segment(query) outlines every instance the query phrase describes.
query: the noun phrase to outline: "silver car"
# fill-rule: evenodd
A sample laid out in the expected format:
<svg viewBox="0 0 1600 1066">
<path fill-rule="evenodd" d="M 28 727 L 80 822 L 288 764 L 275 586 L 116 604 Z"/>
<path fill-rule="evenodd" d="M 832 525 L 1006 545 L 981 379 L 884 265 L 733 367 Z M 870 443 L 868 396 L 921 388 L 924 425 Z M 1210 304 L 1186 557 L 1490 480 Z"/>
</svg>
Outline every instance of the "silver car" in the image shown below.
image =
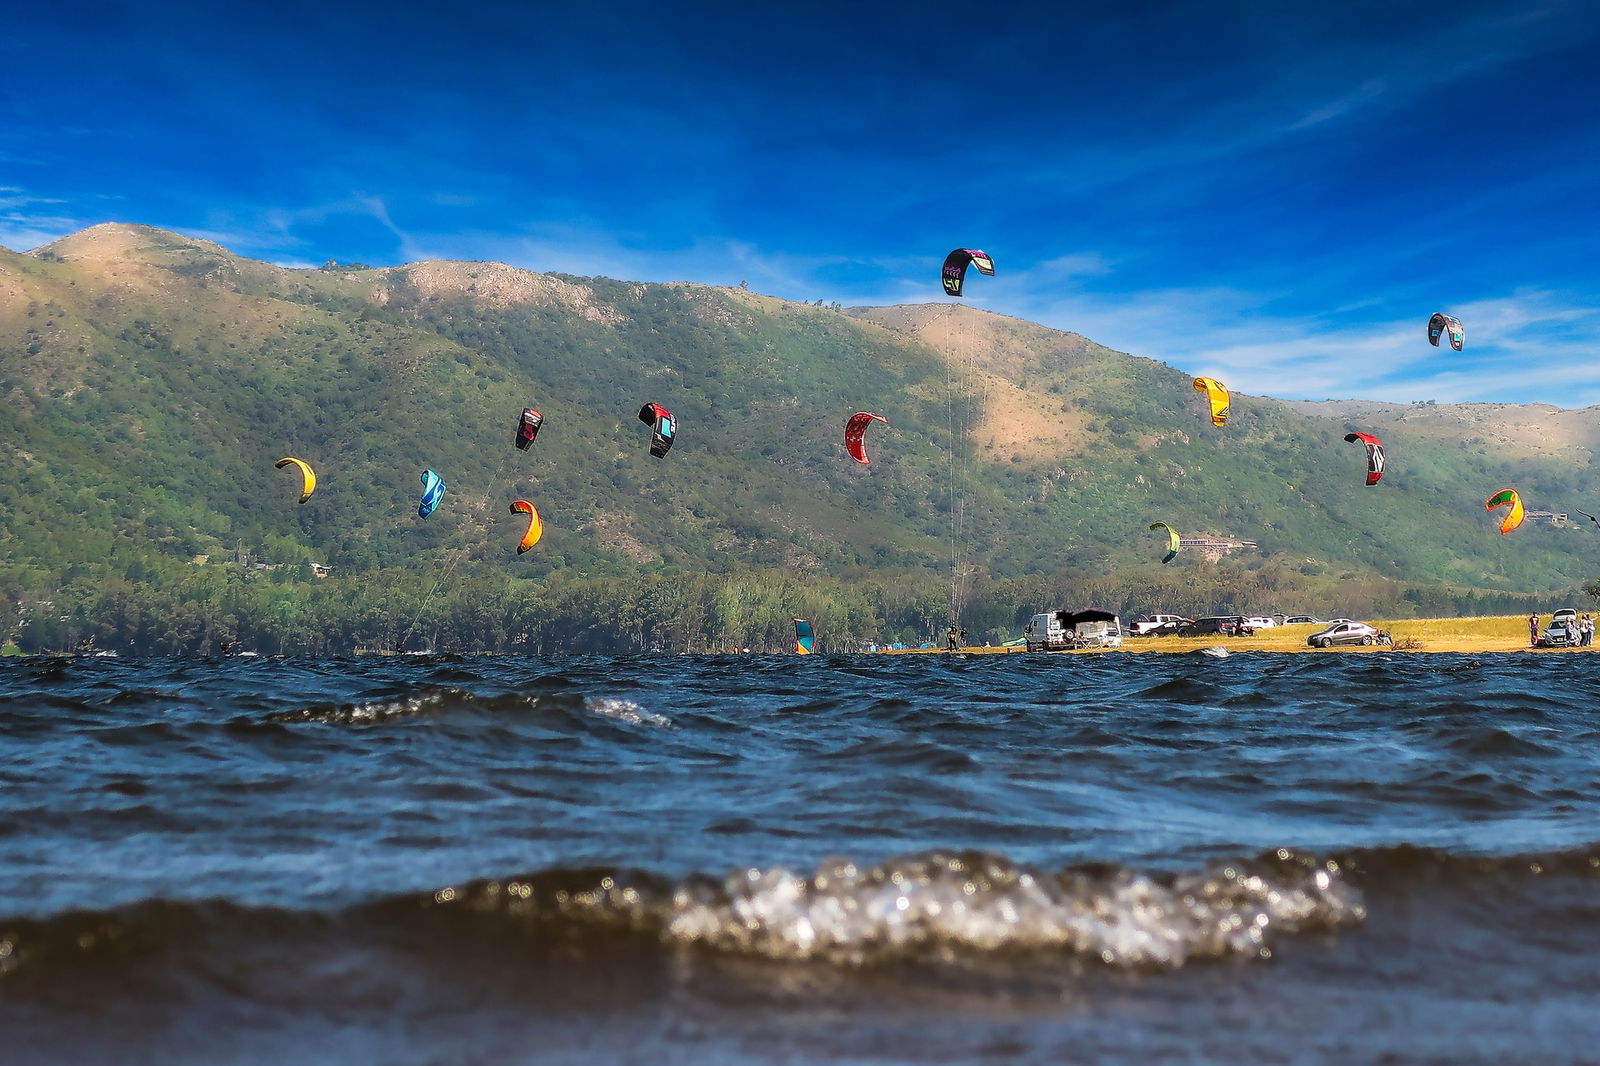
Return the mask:
<svg viewBox="0 0 1600 1066">
<path fill-rule="evenodd" d="M 1377 629 L 1364 623 L 1343 620 L 1308 636 L 1308 644 L 1313 647 L 1324 648 L 1339 645 L 1373 645 L 1383 642 L 1387 642 L 1387 638 Z"/>
</svg>

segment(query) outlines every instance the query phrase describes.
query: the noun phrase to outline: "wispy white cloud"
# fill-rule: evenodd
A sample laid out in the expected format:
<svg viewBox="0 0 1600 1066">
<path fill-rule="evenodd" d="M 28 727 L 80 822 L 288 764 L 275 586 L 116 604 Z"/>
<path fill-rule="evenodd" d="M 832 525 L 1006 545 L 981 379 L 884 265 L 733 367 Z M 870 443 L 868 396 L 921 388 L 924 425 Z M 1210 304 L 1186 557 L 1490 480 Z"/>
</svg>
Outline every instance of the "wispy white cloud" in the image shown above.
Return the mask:
<svg viewBox="0 0 1600 1066">
<path fill-rule="evenodd" d="M 9 214 L 0 217 L 0 245 L 16 251 L 29 251 L 51 243 L 80 228 L 73 220 L 36 217 L 21 217 Z"/>
<path fill-rule="evenodd" d="M 1552 4 L 1526 9 L 1461 14 L 1457 19 L 1416 19 L 1409 33 L 1364 39 L 1348 32 L 1305 43 L 1318 46 L 1294 51 L 1292 62 L 1261 64 L 1248 91 L 1217 92 L 1216 70 L 1199 65 L 1191 76 L 1174 75 L 1172 95 L 1182 106 L 1146 110 L 1120 130 L 1066 144 L 1031 144 L 983 168 L 985 174 L 1006 173 L 1006 186 L 990 216 L 1004 217 L 1008 204 L 1026 205 L 1036 217 L 1048 217 L 1050 204 L 1075 212 L 1120 211 L 1129 190 L 1136 190 L 1139 212 L 1121 224 L 1135 242 L 1135 224 L 1149 224 L 1158 234 L 1164 228 L 1157 220 L 1193 209 L 1213 209 L 1218 196 L 1226 203 L 1241 174 L 1284 149 L 1291 150 L 1282 160 L 1286 180 L 1316 180 L 1294 172 L 1304 163 L 1303 149 L 1325 143 L 1340 144 L 1359 136 L 1361 127 L 1384 123 L 1396 109 L 1411 108 L 1495 70 L 1564 46 L 1583 14 L 1572 5 Z M 1505 189 L 1486 194 L 1497 204 L 1503 202 Z"/>
<path fill-rule="evenodd" d="M 80 227 L 76 220 L 62 213 L 60 208 L 66 202 L 62 199 L 35 195 L 21 186 L 0 186 L 0 246 L 19 251 L 27 251 L 52 242 Z"/>
<path fill-rule="evenodd" d="M 1069 279 L 1102 276 L 1112 272 L 1113 264 L 1111 258 L 1099 252 L 1079 252 L 1044 260 L 1035 264 L 1023 272 L 1024 278 L 1046 284 L 1058 284 Z"/>
<path fill-rule="evenodd" d="M 1418 19 L 1416 35 L 1370 43 L 1351 42 L 1319 59 L 1295 64 L 1286 69 L 1284 87 L 1292 90 L 1283 97 L 1300 115 L 1277 126 L 1282 133 L 1291 133 L 1411 101 L 1443 87 L 1563 45 L 1574 5 L 1555 3 L 1468 14 L 1456 19 Z M 1359 79 L 1351 86 L 1348 77 Z"/>
<path fill-rule="evenodd" d="M 72 227 L 54 228 L 40 228 L 34 220 L 19 220 L 9 217 L 0 217 L 0 246 L 17 251 L 29 251 L 50 243 L 73 231 Z"/>
<path fill-rule="evenodd" d="M 213 241 L 240 254 L 259 256 L 278 265 L 294 267 L 336 259 L 366 258 L 372 253 L 330 243 L 326 230 L 343 226 L 376 223 L 376 228 L 393 236 L 395 262 L 403 262 L 440 257 L 426 242 L 395 223 L 385 197 L 349 192 L 294 206 L 270 205 L 253 209 L 239 208 L 213 212 L 206 225 L 173 227 L 190 236 Z M 363 238 L 362 244 L 370 247 L 371 241 Z"/>
<path fill-rule="evenodd" d="M 1600 347 L 1600 300 L 1547 291 L 1521 291 L 1452 308 L 1467 327 L 1467 346 L 1463 354 L 1427 345 L 1425 316 L 1402 320 L 1360 320 L 1274 315 L 1263 310 L 1270 294 L 1216 288 L 1070 297 L 1047 305 L 1003 309 L 1061 329 L 1077 332 L 1116 349 L 1163 360 L 1190 373 L 1215 376 L 1239 392 L 1300 399 L 1359 398 L 1407 402 L 1415 400 L 1468 401 L 1555 399 L 1562 406 L 1591 404 L 1600 393 L 1600 362 L 1592 357 Z"/>
<path fill-rule="evenodd" d="M 1287 125 L 1289 131 L 1301 130 L 1352 115 L 1381 100 L 1391 88 L 1387 78 L 1370 78 L 1352 90 L 1324 103 L 1320 103 Z"/>
</svg>

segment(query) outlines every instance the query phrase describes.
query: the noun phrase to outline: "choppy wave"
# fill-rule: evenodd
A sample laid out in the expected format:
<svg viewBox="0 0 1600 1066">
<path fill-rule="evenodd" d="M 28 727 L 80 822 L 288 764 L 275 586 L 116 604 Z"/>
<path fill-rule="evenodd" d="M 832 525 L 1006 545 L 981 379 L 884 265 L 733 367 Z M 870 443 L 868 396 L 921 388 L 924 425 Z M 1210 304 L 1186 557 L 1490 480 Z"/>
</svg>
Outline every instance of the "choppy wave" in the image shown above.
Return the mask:
<svg viewBox="0 0 1600 1066">
<path fill-rule="evenodd" d="M 671 1062 L 687 1033 L 725 1034 L 681 1053 L 681 1062 L 1278 1061 L 1584 1061 L 1593 1034 L 1594 959 L 1600 955 L 1600 746 L 1589 657 L 1297 656 L 1239 652 L 1217 662 L 1196 656 L 648 657 L 547 660 L 455 656 L 326 661 L 72 659 L 0 661 L 0 1060 L 122 1063 L 131 1045 L 162 1062 L 522 1061 L 563 1032 L 568 1062 L 593 1062 L 596 1033 L 612 1035 L 612 1058 Z M 315 1057 L 282 1041 L 310 1019 L 353 1040 Z M 459 1036 L 418 1043 L 414 1017 L 457 1020 Z M 761 1026 L 787 1027 L 791 1042 L 769 1042 Z"/>
<path fill-rule="evenodd" d="M 1286 851 L 1277 864 L 1241 863 L 1174 877 L 1158 877 L 1118 867 L 1102 871 L 1037 872 L 992 855 L 929 853 L 864 868 L 848 861 L 835 861 L 806 876 L 781 868 L 747 870 L 721 880 L 697 879 L 681 885 L 653 907 L 663 938 L 773 958 L 814 959 L 857 965 L 908 955 L 1009 951 L 1055 951 L 1096 958 L 1109 966 L 1173 968 L 1193 958 L 1270 957 L 1269 937 L 1309 928 L 1359 922 L 1365 913 L 1359 899 L 1340 878 L 1337 863 L 1294 862 Z M 578 910 L 635 907 L 638 895 L 614 884 L 601 895 L 583 896 Z M 468 901 L 498 901 L 507 889 L 490 881 L 467 893 Z M 536 905 L 516 893 L 509 909 Z M 554 901 L 561 912 L 573 906 L 570 894 Z"/>
<path fill-rule="evenodd" d="M 1405 847 L 1367 851 L 1333 859 L 1283 850 L 1179 873 L 1143 871 L 1112 864 L 1042 871 L 982 852 L 925 852 L 867 865 L 832 859 L 808 874 L 777 866 L 676 879 L 637 869 L 559 869 L 512 877 L 475 880 L 327 912 L 244 906 L 227 901 L 152 901 L 104 912 L 78 911 L 49 918 L 0 920 L 0 976 L 19 979 L 31 971 L 146 956 L 187 944 L 341 937 L 352 941 L 398 934 L 443 940 L 435 946 L 445 950 L 466 923 L 507 942 L 604 940 L 621 936 L 662 948 L 854 967 L 921 959 L 957 963 L 1000 954 L 1010 960 L 1075 958 L 1116 970 L 1169 971 L 1203 960 L 1268 960 L 1283 940 L 1308 932 L 1361 928 L 1368 915 L 1368 897 L 1416 890 L 1419 884 L 1443 885 L 1452 893 L 1495 894 L 1508 906 L 1536 880 L 1582 878 L 1600 885 L 1600 846 L 1571 852 L 1496 858 Z"/>
<path fill-rule="evenodd" d="M 579 710 L 598 717 L 613 719 L 633 725 L 671 726 L 670 719 L 647 709 L 634 700 L 603 696 L 578 696 L 570 694 L 504 694 L 485 697 L 466 689 L 447 688 L 350 703 L 330 704 L 321 703 L 268 714 L 265 721 L 278 724 L 310 723 L 347 726 L 380 725 L 460 711 L 493 714 L 507 714 L 544 709 L 557 714 Z"/>
<path fill-rule="evenodd" d="M 1110 866 L 1049 872 L 1033 870 L 993 854 L 932 852 L 900 857 L 870 867 L 835 859 L 806 875 L 780 867 L 743 869 L 723 877 L 699 875 L 676 881 L 648 871 L 562 870 L 443 887 L 425 896 L 402 895 L 328 915 L 243 907 L 225 901 L 144 903 L 106 913 L 86 912 L 0 924 L 0 975 L 53 961 L 154 951 L 201 928 L 278 937 L 335 928 L 350 936 L 371 923 L 409 929 L 459 918 L 500 924 L 513 934 L 596 938 L 624 933 L 665 946 L 701 948 L 724 954 L 856 966 L 927 956 L 949 961 L 989 953 L 1046 953 L 1084 957 L 1121 969 L 1172 969 L 1198 959 L 1271 957 L 1274 940 L 1307 930 L 1360 924 L 1366 912 L 1360 893 L 1349 885 L 1337 863 L 1284 852 L 1172 876 Z"/>
</svg>

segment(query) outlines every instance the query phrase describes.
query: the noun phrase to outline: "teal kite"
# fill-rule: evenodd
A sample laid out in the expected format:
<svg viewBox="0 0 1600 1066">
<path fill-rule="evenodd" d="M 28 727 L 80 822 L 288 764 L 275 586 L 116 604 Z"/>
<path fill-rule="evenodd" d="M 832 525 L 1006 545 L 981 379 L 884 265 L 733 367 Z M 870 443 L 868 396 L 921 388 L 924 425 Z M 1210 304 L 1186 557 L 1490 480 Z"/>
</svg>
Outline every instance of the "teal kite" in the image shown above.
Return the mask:
<svg viewBox="0 0 1600 1066">
<path fill-rule="evenodd" d="M 418 510 L 419 517 L 426 518 L 436 510 L 446 490 L 446 485 L 442 478 L 434 471 L 428 468 L 421 476 L 421 483 L 423 487 L 423 493 Z"/>
</svg>

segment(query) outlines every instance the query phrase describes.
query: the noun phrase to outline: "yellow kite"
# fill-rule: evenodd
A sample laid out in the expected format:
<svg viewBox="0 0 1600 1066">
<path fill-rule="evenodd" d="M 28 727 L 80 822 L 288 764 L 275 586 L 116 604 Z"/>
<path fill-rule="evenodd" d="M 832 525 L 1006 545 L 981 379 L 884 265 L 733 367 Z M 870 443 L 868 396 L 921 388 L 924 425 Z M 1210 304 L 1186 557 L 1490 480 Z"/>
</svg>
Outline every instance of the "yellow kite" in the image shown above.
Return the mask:
<svg viewBox="0 0 1600 1066">
<path fill-rule="evenodd" d="M 1502 520 L 1499 531 L 1503 536 L 1518 527 L 1523 522 L 1525 515 L 1524 506 L 1516 490 L 1508 488 L 1500 491 L 1488 499 L 1485 504 L 1485 509 L 1491 511 L 1501 506 L 1510 507 Z"/>
<path fill-rule="evenodd" d="M 527 514 L 529 518 L 528 525 L 517 547 L 517 554 L 521 555 L 530 549 L 538 542 L 542 535 L 542 519 L 536 507 L 530 502 L 523 500 L 516 500 L 510 504 L 510 512 Z"/>
<path fill-rule="evenodd" d="M 281 469 L 292 464 L 298 468 L 302 476 L 302 490 L 298 502 L 302 504 L 312 495 L 316 485 L 316 477 L 311 467 L 301 459 L 286 456 L 275 463 L 275 467 Z"/>
<path fill-rule="evenodd" d="M 1224 426 L 1228 420 L 1229 410 L 1229 396 L 1225 387 L 1214 379 L 1206 377 L 1194 378 L 1193 386 L 1195 390 L 1206 394 L 1209 403 L 1212 421 L 1217 426 Z"/>
</svg>

